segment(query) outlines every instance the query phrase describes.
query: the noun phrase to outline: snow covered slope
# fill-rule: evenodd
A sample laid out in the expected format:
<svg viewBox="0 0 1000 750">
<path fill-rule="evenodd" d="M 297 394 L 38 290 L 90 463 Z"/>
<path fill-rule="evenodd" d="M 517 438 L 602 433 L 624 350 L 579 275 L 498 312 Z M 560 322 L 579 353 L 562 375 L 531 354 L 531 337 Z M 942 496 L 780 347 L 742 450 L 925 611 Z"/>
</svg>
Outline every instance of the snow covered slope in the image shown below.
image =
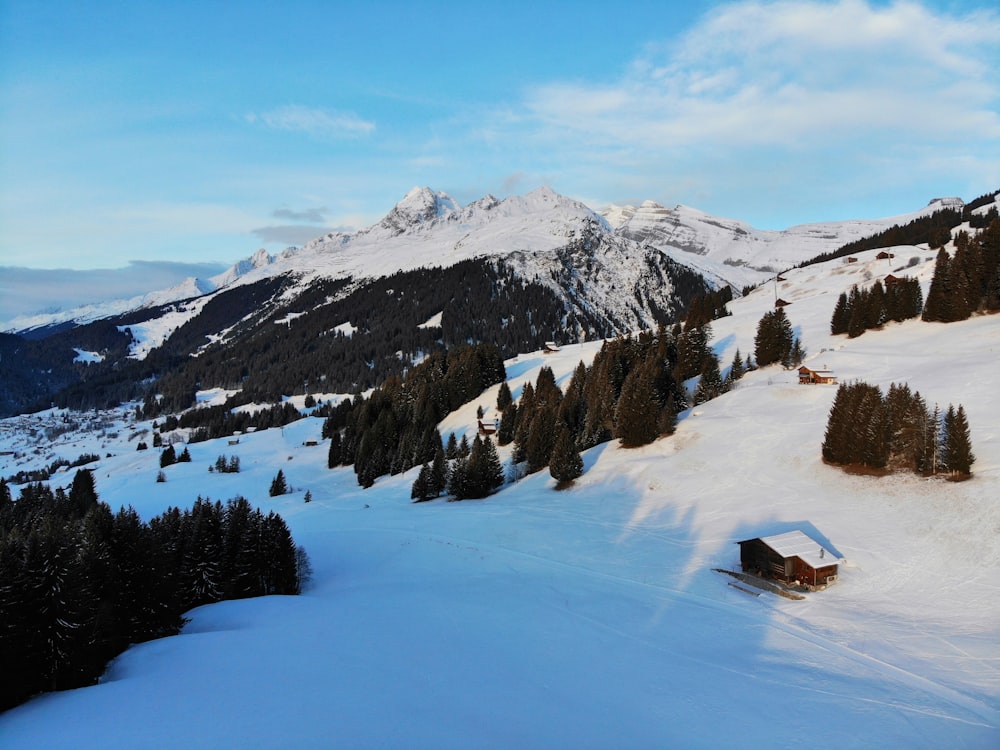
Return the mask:
<svg viewBox="0 0 1000 750">
<path fill-rule="evenodd" d="M 797 385 L 796 374 L 773 366 L 748 374 L 735 390 L 682 415 L 676 434 L 634 451 L 604 443 L 585 454 L 585 476 L 564 492 L 542 471 L 482 501 L 410 503 L 415 470 L 360 490 L 351 469 L 327 470 L 325 446 L 302 447 L 321 433 L 317 418 L 244 436 L 236 447 L 220 441 L 190 445 L 193 462 L 166 468 L 167 482 L 156 484 L 157 453 L 134 451 L 135 434 L 150 427 L 128 414 L 88 436 L 29 440 L 30 421 L 4 421 L 2 443 L 25 456 L 0 456 L 0 473 L 50 460 L 47 445 L 71 458 L 85 450 L 103 455 L 94 473 L 101 498 L 113 506 L 131 502 L 145 518 L 200 495 L 223 499 L 239 494 L 282 514 L 313 560 L 316 582 L 303 596 L 229 602 L 196 609 L 182 635 L 133 647 L 115 662 L 99 686 L 43 697 L 0 716 L 3 748 L 411 747 L 418 748 L 686 747 L 808 747 L 836 749 L 882 747 L 991 749 L 1000 746 L 1000 461 L 1000 406 L 994 384 L 1000 329 L 996 315 L 948 325 L 908 321 L 850 340 L 827 333 L 837 294 L 900 269 L 929 283 L 933 252 L 903 246 L 889 264 L 867 251 L 853 265 L 838 261 L 791 271 L 777 290 L 813 364 L 827 365 L 844 381 L 857 378 L 883 386 L 906 381 L 932 404 L 962 403 L 968 411 L 976 460 L 973 480 L 961 483 L 903 475 L 881 478 L 850 476 L 821 463 L 820 446 L 834 387 Z M 712 569 L 738 566 L 738 540 L 799 529 L 842 558 L 840 582 L 801 601 L 743 593 Z M 757 321 L 773 306 L 774 290 L 766 285 L 729 305 L 733 315 L 713 322 L 713 342 L 722 362 L 752 350 Z M 525 353 L 506 364 L 514 395 L 547 364 L 564 385 L 579 360 L 590 361 L 600 344 L 566 344 L 558 354 Z M 496 387 L 446 418 L 442 431 L 474 429 L 477 405 L 494 410 Z M 209 474 L 206 469 L 220 453 L 240 455 L 241 474 Z M 272 499 L 265 490 L 279 467 L 296 490 Z"/>
<path fill-rule="evenodd" d="M 676 258 L 686 255 L 693 266 L 724 279 L 738 289 L 745 285 L 758 283 L 778 272 L 859 239 L 871 236 L 896 224 L 903 225 L 918 217 L 947 208 L 961 209 L 964 202 L 956 197 L 932 200 L 925 208 L 905 215 L 873 220 L 857 220 L 799 225 L 782 231 L 759 230 L 741 221 L 716 217 L 684 205 L 669 209 L 649 200 L 637 207 L 613 206 L 602 212 L 618 234 L 658 248 Z"/>
</svg>

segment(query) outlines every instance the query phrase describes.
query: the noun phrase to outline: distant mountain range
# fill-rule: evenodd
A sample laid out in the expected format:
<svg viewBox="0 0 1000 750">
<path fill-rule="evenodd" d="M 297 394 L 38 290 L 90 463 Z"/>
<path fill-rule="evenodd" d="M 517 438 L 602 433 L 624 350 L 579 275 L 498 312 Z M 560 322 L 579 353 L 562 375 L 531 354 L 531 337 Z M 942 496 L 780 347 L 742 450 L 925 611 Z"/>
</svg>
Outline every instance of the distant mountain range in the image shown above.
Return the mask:
<svg viewBox="0 0 1000 750">
<path fill-rule="evenodd" d="M 380 222 L 358 231 L 331 233 L 273 256 L 262 249 L 210 279 L 189 278 L 180 285 L 127 300 L 112 300 L 62 312 L 16 319 L 0 341 L 0 415 L 47 404 L 53 398 L 67 405 L 86 406 L 140 396 L 138 384 L 154 377 L 176 392 L 179 406 L 196 385 L 249 390 L 264 398 L 309 388 L 353 392 L 409 367 L 432 350 L 478 340 L 496 343 L 506 355 L 537 348 L 543 341 L 605 337 L 677 320 L 693 298 L 730 284 L 736 292 L 774 276 L 779 271 L 914 218 L 965 205 L 959 198 L 936 199 L 917 211 L 897 217 L 803 225 L 782 231 L 759 230 L 736 220 L 715 217 L 685 206 L 669 209 L 649 201 L 639 206 L 613 206 L 600 213 L 546 188 L 500 200 L 488 195 L 463 207 L 446 194 L 425 187 L 412 189 Z"/>
</svg>

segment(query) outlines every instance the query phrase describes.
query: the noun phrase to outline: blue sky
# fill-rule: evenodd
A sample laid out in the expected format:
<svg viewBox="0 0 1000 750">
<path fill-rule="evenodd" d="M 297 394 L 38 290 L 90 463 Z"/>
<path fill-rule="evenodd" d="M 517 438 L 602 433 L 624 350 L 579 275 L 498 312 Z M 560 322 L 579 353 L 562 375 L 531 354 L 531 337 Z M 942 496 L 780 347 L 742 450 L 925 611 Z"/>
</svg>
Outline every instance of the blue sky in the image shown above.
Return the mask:
<svg viewBox="0 0 1000 750">
<path fill-rule="evenodd" d="M 274 252 L 336 228 L 359 228 L 379 219 L 415 184 L 443 190 L 463 204 L 490 192 L 500 198 L 545 185 L 594 207 L 653 199 L 666 205 L 685 204 L 770 229 L 814 221 L 889 216 L 910 211 L 943 194 L 971 198 L 1000 187 L 1000 18 L 995 1 L 929 2 L 596 2 L 192 2 L 0 0 L 0 266 L 40 269 L 136 268 L 135 262 L 230 263 L 263 246 Z"/>
</svg>

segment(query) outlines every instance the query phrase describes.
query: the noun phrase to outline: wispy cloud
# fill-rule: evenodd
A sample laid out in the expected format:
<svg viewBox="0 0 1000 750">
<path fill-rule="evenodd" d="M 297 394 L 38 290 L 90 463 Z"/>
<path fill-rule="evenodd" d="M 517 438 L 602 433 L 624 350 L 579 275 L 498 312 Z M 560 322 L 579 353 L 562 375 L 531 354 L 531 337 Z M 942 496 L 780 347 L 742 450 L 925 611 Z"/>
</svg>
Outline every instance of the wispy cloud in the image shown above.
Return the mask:
<svg viewBox="0 0 1000 750">
<path fill-rule="evenodd" d="M 805 143 L 819 135 L 840 140 L 874 132 L 949 138 L 968 134 L 984 139 L 1000 137 L 1000 118 L 996 110 L 1000 81 L 995 77 L 1000 43 L 1000 16 L 983 12 L 965 17 L 939 15 L 921 5 L 901 1 L 880 9 L 860 0 L 826 2 L 744 2 L 720 7 L 677 43 L 648 50 L 615 85 L 599 87 L 555 82 L 532 91 L 525 104 L 537 119 L 563 129 L 629 143 L 675 148 L 703 144 Z"/>
<path fill-rule="evenodd" d="M 327 207 L 320 207 L 301 210 L 282 208 L 277 209 L 272 212 L 272 217 L 295 222 L 316 223 L 323 222 L 327 213 Z"/>
<path fill-rule="evenodd" d="M 265 112 L 247 114 L 245 118 L 248 123 L 265 127 L 270 129 L 304 133 L 317 138 L 331 138 L 335 139 L 367 136 L 375 130 L 375 123 L 364 119 L 352 112 L 342 112 L 299 105 L 288 105 Z"/>
<path fill-rule="evenodd" d="M 498 136 L 553 153 L 552 163 L 561 163 L 560 173 L 595 193 L 595 179 L 609 179 L 619 188 L 634 175 L 661 173 L 665 189 L 717 180 L 721 171 L 742 172 L 743 180 L 803 187 L 803 173 L 817 178 L 849 160 L 858 165 L 858 181 L 873 178 L 898 180 L 920 151 L 959 159 L 973 152 L 996 165 L 1000 159 L 1000 13 L 985 11 L 953 16 L 914 2 L 895 2 L 883 7 L 861 0 L 781 0 L 777 2 L 751 1 L 718 6 L 679 39 L 645 48 L 613 83 L 550 82 L 532 87 L 512 115 L 491 121 L 490 142 Z M 894 167 L 880 175 L 862 174 L 867 166 L 884 170 L 888 161 Z M 569 148 L 578 161 L 564 159 Z"/>
<path fill-rule="evenodd" d="M 277 243 L 285 246 L 300 245 L 325 234 L 333 230 L 323 226 L 295 224 L 293 225 L 282 225 L 266 226 L 257 228 L 251 231 L 262 243 Z"/>
</svg>

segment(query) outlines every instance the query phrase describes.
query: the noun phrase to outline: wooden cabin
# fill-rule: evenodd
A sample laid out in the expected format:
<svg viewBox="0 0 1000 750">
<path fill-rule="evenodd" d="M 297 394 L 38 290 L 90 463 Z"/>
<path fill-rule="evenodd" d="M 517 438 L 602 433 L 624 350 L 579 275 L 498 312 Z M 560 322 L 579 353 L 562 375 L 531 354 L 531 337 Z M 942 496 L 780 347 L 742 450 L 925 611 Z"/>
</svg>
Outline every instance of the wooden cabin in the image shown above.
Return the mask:
<svg viewBox="0 0 1000 750">
<path fill-rule="evenodd" d="M 827 369 L 815 370 L 805 366 L 801 366 L 798 370 L 799 374 L 799 384 L 837 384 L 837 379 L 833 372 Z"/>
<path fill-rule="evenodd" d="M 775 299 L 774 307 L 778 308 L 790 305 L 791 303 L 780 298 Z"/>
<path fill-rule="evenodd" d="M 546 342 L 542 348 L 543 354 L 558 353 L 560 350 L 559 346 L 554 342 Z"/>
<path fill-rule="evenodd" d="M 492 422 L 484 422 L 481 418 L 478 421 L 478 434 L 482 436 L 490 436 L 495 434 L 498 430 L 499 424 L 499 420 L 495 420 Z"/>
<path fill-rule="evenodd" d="M 886 288 L 901 283 L 903 279 L 892 274 L 889 274 L 884 278 L 883 283 Z"/>
<path fill-rule="evenodd" d="M 858 259 L 857 257 L 848 257 L 846 261 L 848 264 L 855 263 L 859 260 Z"/>
<path fill-rule="evenodd" d="M 887 251 L 880 251 L 876 256 L 876 260 L 884 260 L 894 258 L 894 254 Z"/>
<path fill-rule="evenodd" d="M 838 576 L 838 557 L 801 531 L 796 530 L 777 535 L 750 539 L 739 542 L 742 571 L 792 584 L 796 583 L 813 588 L 824 587 L 836 581 Z"/>
</svg>

